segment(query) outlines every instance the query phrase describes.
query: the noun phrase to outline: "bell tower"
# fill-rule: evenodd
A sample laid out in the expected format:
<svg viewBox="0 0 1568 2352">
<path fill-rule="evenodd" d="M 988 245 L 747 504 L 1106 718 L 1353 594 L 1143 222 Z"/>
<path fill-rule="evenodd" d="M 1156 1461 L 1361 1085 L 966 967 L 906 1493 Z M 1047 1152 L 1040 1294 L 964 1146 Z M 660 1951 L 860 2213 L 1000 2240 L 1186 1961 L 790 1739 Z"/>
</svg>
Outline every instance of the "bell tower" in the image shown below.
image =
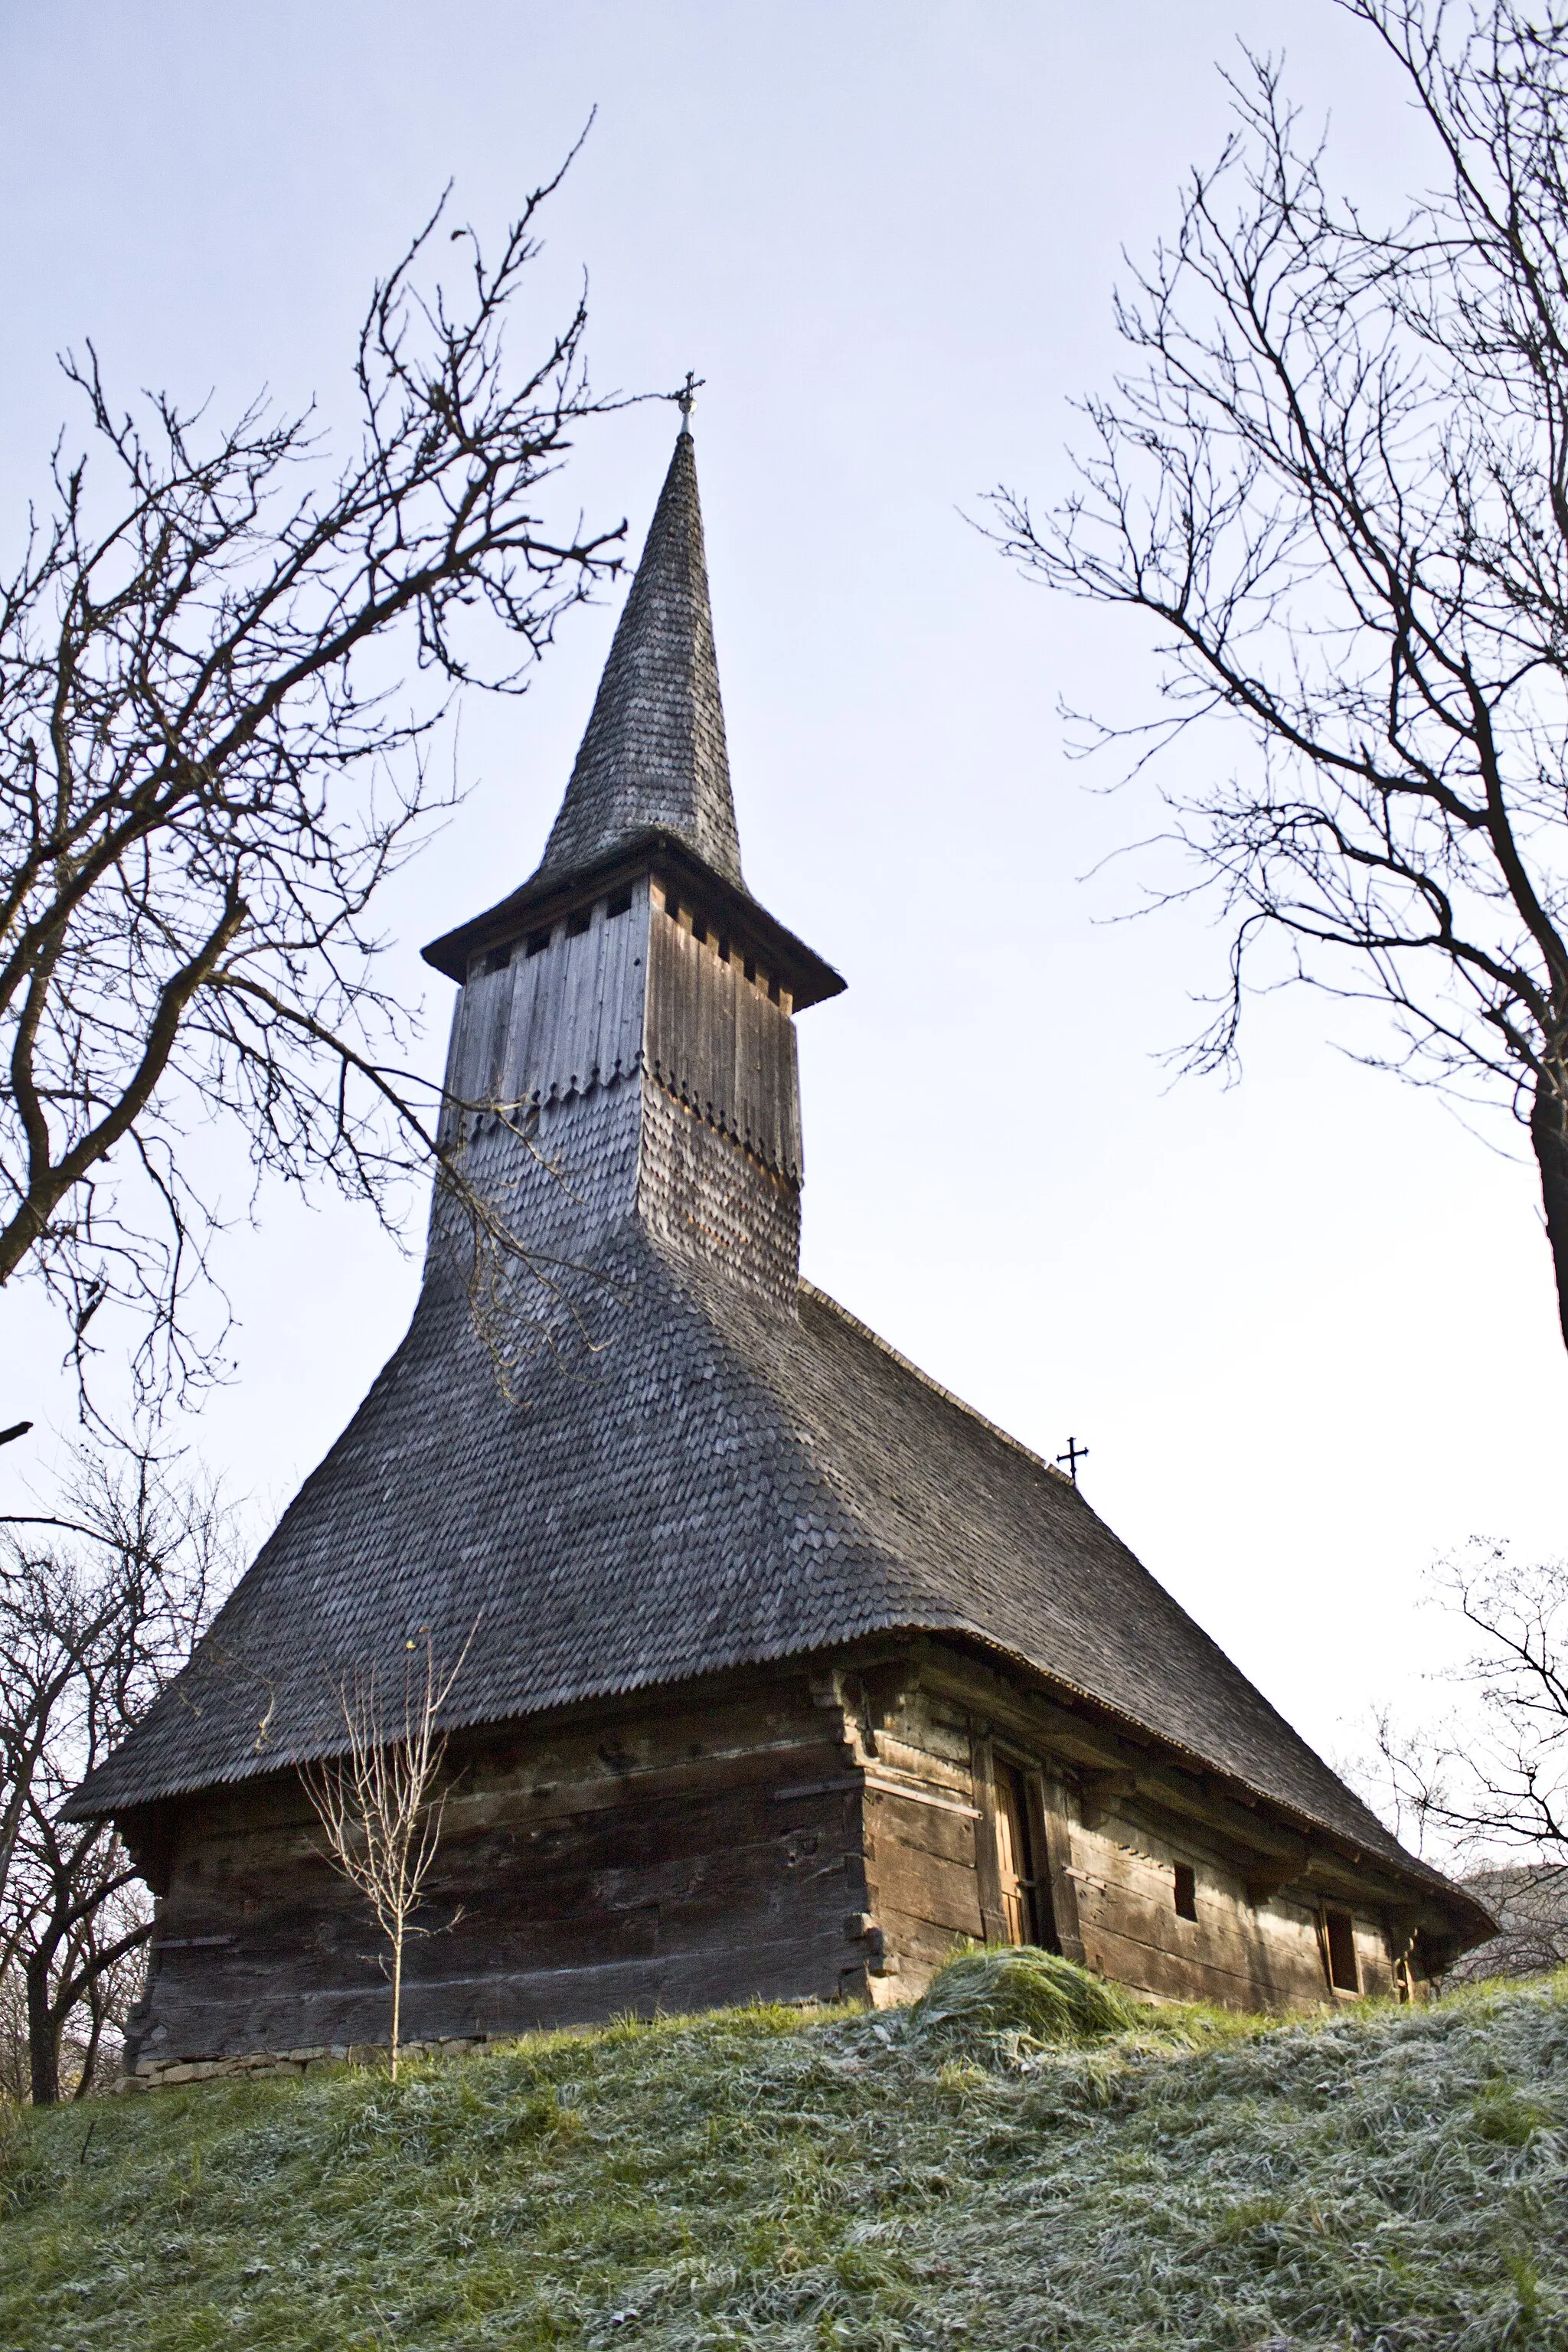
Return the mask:
<svg viewBox="0 0 1568 2352">
<path fill-rule="evenodd" d="M 460 1127 L 468 1168 L 525 1246 L 580 1262 L 627 1223 L 793 1312 L 797 1283 L 802 1160 L 795 1015 L 844 988 L 838 974 L 756 902 L 742 877 L 712 632 L 692 435 L 684 422 L 564 798 L 538 869 L 519 890 L 425 949 L 426 961 L 460 984 L 447 1069 L 447 1135 Z"/>
</svg>

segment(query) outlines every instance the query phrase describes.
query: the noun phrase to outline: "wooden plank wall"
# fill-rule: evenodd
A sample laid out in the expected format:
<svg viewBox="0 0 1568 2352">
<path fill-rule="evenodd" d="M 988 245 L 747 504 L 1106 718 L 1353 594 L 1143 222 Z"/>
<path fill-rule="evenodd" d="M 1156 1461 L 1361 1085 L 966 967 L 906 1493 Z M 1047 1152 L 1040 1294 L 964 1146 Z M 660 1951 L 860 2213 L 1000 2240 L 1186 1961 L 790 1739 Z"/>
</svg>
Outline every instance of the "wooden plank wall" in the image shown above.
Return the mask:
<svg viewBox="0 0 1568 2352">
<path fill-rule="evenodd" d="M 1322 1958 L 1316 1902 L 1307 1892 L 1294 1898 L 1287 1889 L 1257 1905 L 1248 1899 L 1244 1879 L 1197 1833 L 1173 1833 L 1129 1803 L 1122 1803 L 1092 1831 L 1075 1825 L 1073 1864 L 1086 1965 L 1130 1987 L 1163 1998 L 1203 2000 L 1224 2006 L 1268 2011 L 1320 2005 L 1331 1998 Z M 1388 1993 L 1394 1989 L 1387 1937 L 1373 1920 L 1357 1918 L 1357 1941 L 1365 1991 Z M 1174 1904 L 1174 1866 L 1179 1861 L 1194 1870 L 1196 1920 L 1180 1917 Z"/>
<path fill-rule="evenodd" d="M 668 1091 L 776 1172 L 798 1186 L 803 1175 L 795 1032 L 789 1012 L 768 997 L 765 984 L 747 981 L 740 959 L 721 960 L 717 939 L 697 940 L 689 913 L 677 920 L 657 908 L 650 919 L 647 1066 Z"/>
<path fill-rule="evenodd" d="M 868 1782 L 865 1805 L 868 1910 L 882 1937 L 881 1975 L 870 1980 L 906 2000 L 917 1994 L 959 1942 L 985 1940 L 994 1927 L 983 1901 L 982 1865 L 991 1847 L 973 1773 L 971 1733 L 963 1717 L 915 1688 L 900 1691 L 867 1727 L 862 1765 Z"/>
<path fill-rule="evenodd" d="M 1031 1749 L 1023 1696 L 1003 1730 L 912 1658 L 868 1670 L 780 1668 L 721 1690 L 658 1695 L 552 1731 L 512 1731 L 453 1751 L 459 1769 L 432 1895 L 409 1958 L 405 2032 L 412 2041 L 504 2034 L 632 2012 L 681 2011 L 754 1998 L 911 2000 L 959 1943 L 1001 1939 L 991 1787 L 994 1753 L 1034 1769 L 1033 1832 L 1063 1951 L 1145 1995 L 1277 2011 L 1331 2000 L 1316 1895 L 1288 1887 L 1256 1904 L 1219 1842 L 1130 1796 L 1088 1805 L 1044 1741 Z M 297 1781 L 285 1776 L 188 1803 L 177 1822 L 169 1891 L 160 1904 L 148 1997 L 130 2040 L 145 2066 L 376 2042 L 385 2038 L 386 1994 L 367 1912 L 319 1855 L 316 1826 Z M 1364 1991 L 1393 1990 L 1389 1940 L 1373 1905 L 1354 1915 Z M 1194 1870 L 1197 1918 L 1182 1918 L 1173 1899 L 1175 1864 Z"/>
<path fill-rule="evenodd" d="M 616 1723 L 470 1748 L 451 1801 L 423 1936 L 409 1949 L 405 2031 L 411 2041 L 510 2033 L 631 2012 L 679 2011 L 759 1998 L 829 2000 L 865 1989 L 858 1922 L 866 1904 L 858 1785 L 847 1773 L 834 1728 L 799 1677 L 765 1696 L 679 1713 L 667 1702 Z M 319 1834 L 297 1781 L 284 1777 L 190 1804 L 178 1826 L 168 1895 L 160 1904 L 147 2000 L 133 2030 L 134 2054 L 147 2066 L 385 2041 L 387 1997 L 367 1911 L 318 1855 Z"/>
<path fill-rule="evenodd" d="M 626 911 L 612 918 L 605 899 L 592 907 L 587 929 L 574 935 L 558 919 L 544 950 L 530 957 L 524 938 L 513 942 L 510 962 L 496 971 L 486 971 L 480 959 L 466 982 L 453 1027 L 446 1078 L 448 1094 L 467 1104 L 499 1102 L 512 1107 L 556 1102 L 640 1068 L 644 1041 L 650 892 L 646 877 L 634 887 Z"/>
<path fill-rule="evenodd" d="M 1285 1889 L 1255 1903 L 1236 1862 L 1194 1824 L 1174 1825 L 1132 1797 L 1108 1811 L 1087 1808 L 1045 1739 L 1028 1741 L 1028 1700 L 1020 1693 L 999 1750 L 1029 1770 L 1033 1784 L 1032 1832 L 1061 1951 L 1102 1975 L 1156 1998 L 1202 2000 L 1254 2011 L 1316 2007 L 1331 1999 L 1322 1953 L 1320 1901 L 1310 1889 Z M 870 1988 L 878 2000 L 913 1998 L 960 1939 L 1001 1940 L 993 1825 L 992 1760 L 997 1725 L 940 1687 L 925 1687 L 914 1664 L 844 1684 L 847 1735 L 865 1772 L 868 1931 L 880 1941 Z M 1388 1935 L 1371 1906 L 1354 1914 L 1363 1992 L 1388 1992 L 1394 1986 Z M 1196 1921 L 1184 1919 L 1175 1909 L 1174 1869 L 1179 1861 L 1194 1871 Z"/>
<path fill-rule="evenodd" d="M 803 1174 L 795 1033 L 787 1004 L 771 1001 L 765 974 L 748 982 L 742 956 L 722 959 L 717 937 L 696 938 L 689 909 L 671 919 L 645 875 L 631 888 L 626 911 L 611 917 L 605 898 L 587 909 L 587 928 L 575 933 L 558 919 L 545 948 L 530 956 L 525 937 L 512 943 L 508 963 L 493 971 L 477 959 L 454 1020 L 446 1081 L 448 1096 L 466 1105 L 548 1106 L 645 1068 L 676 1098 L 797 1188 Z"/>
</svg>

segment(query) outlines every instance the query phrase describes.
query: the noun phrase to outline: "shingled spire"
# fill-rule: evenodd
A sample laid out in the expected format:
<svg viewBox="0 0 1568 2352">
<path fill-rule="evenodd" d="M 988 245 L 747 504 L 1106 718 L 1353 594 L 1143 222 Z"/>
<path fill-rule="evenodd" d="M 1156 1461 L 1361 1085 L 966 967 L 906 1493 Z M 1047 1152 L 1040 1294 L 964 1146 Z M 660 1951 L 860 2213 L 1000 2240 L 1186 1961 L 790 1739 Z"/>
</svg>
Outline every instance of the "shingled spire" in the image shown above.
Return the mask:
<svg viewBox="0 0 1568 2352">
<path fill-rule="evenodd" d="M 597 864 L 637 835 L 655 829 L 677 837 L 723 880 L 743 888 L 714 646 L 692 436 L 682 426 L 571 779 L 535 881 L 553 879 Z"/>
</svg>

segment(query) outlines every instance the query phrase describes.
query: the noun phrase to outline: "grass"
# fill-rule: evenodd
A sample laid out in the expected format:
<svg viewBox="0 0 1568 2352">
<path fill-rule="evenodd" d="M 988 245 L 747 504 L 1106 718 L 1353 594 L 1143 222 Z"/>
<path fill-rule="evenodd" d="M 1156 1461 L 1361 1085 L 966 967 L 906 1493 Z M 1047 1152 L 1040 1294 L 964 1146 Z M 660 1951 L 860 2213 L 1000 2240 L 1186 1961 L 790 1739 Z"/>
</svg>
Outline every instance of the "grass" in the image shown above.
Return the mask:
<svg viewBox="0 0 1568 2352">
<path fill-rule="evenodd" d="M 6 2119 L 0 2217 L 0 2347 L 6 2352 L 185 2352 L 217 2346 L 289 2352 L 521 2352 L 529 2347 L 680 2347 L 680 2352 L 967 2347 L 984 2352 L 1142 2352 L 1142 2347 L 1568 2347 L 1568 1977 L 1469 1991 L 1416 2011 L 1368 2006 L 1285 2027 L 1194 2011 L 1141 2011 L 1062 1965 L 971 1955 L 909 2014 L 815 2016 L 770 2007 L 543 2037 L 409 2069 L 395 2087 L 381 2074 L 203 2086 Z"/>
</svg>

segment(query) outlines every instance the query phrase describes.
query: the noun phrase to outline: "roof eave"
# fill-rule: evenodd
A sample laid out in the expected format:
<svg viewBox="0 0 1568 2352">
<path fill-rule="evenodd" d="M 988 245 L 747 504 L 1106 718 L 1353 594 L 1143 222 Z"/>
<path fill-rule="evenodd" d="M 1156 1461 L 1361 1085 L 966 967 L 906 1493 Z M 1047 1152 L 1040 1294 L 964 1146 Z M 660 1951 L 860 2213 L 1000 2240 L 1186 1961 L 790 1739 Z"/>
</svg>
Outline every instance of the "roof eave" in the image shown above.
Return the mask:
<svg viewBox="0 0 1568 2352">
<path fill-rule="evenodd" d="M 1497 1921 L 1468 1891 L 1413 1856 L 1370 1852 L 1343 1829 L 1222 1767 L 1163 1731 L 970 1623 L 889 1620 L 824 1649 L 784 1644 L 709 1669 L 709 1674 L 757 1670 L 854 1650 L 867 1643 L 921 1639 L 968 1643 L 1026 1675 L 1038 1691 L 1147 1743 L 1184 1769 L 1226 1788 L 1274 1822 L 1338 1852 L 1341 1858 L 1401 1880 L 1421 1899 L 1456 1914 L 1457 1949 L 1469 1949 L 1498 1932 Z M 247 1758 L 235 1769 L 132 1795 L 94 1797 L 93 1781 L 112 1780 L 112 1756 L 80 1785 L 63 1808 L 64 1818 L 80 1821 L 114 1818 L 150 1804 L 174 1802 L 300 1768 L 302 1757 L 284 1754 Z M 705 1677 L 700 1675 L 670 1680 L 656 1675 L 564 1692 L 530 1706 L 493 1714 L 454 1712 L 446 1724 L 450 1732 L 481 1732 L 507 1723 L 525 1723 L 575 1708 L 592 1708 Z"/>
<path fill-rule="evenodd" d="M 725 921 L 761 950 L 771 972 L 790 987 L 796 1012 L 843 992 L 847 983 L 831 965 L 762 907 L 750 894 L 714 871 L 679 835 L 651 828 L 630 836 L 606 857 L 565 874 L 540 872 L 502 900 L 426 945 L 421 951 L 425 961 L 451 980 L 465 983 L 472 958 L 549 917 L 552 919 L 616 885 L 659 866 L 671 869 L 702 897 L 705 911 Z"/>
<path fill-rule="evenodd" d="M 1181 1769 L 1204 1779 L 1281 1827 L 1337 1852 L 1342 1859 L 1402 1878 L 1431 1900 L 1440 1900 L 1466 1916 L 1466 1933 L 1460 1948 L 1467 1948 L 1498 1931 L 1496 1920 L 1469 1892 L 1418 1858 L 1368 1851 L 1345 1830 L 1205 1757 L 1164 1731 L 980 1630 L 955 1626 L 945 1630 L 948 1639 L 965 1639 L 1027 1676 L 1043 1696 L 1064 1701 L 1159 1751 Z"/>
</svg>

